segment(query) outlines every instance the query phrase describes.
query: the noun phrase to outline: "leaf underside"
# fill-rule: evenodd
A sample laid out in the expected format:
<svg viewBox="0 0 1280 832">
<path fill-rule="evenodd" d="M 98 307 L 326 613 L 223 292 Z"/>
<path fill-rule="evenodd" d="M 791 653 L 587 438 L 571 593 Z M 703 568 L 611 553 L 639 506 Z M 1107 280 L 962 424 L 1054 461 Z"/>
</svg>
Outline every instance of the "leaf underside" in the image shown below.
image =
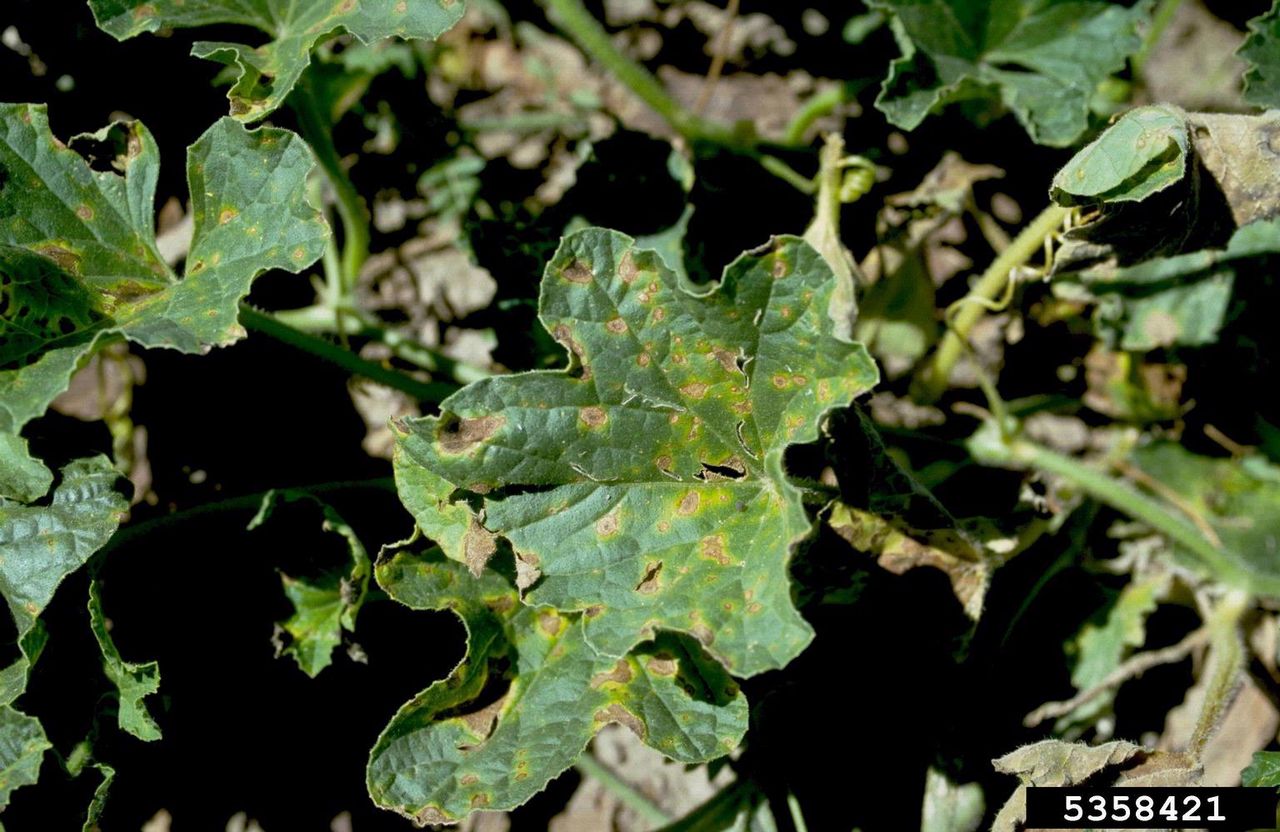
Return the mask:
<svg viewBox="0 0 1280 832">
<path fill-rule="evenodd" d="M 228 94 L 233 118 L 249 123 L 267 117 L 283 103 L 309 64 L 316 44 L 346 30 L 365 43 L 389 37 L 435 39 L 452 27 L 463 16 L 464 0 L 244 0 L 88 0 L 98 26 L 119 40 L 167 28 L 184 28 L 224 24 L 250 26 L 267 34 L 270 39 L 260 46 L 222 42 L 196 42 L 192 54 L 227 65 L 234 69 L 234 82 Z"/>
</svg>

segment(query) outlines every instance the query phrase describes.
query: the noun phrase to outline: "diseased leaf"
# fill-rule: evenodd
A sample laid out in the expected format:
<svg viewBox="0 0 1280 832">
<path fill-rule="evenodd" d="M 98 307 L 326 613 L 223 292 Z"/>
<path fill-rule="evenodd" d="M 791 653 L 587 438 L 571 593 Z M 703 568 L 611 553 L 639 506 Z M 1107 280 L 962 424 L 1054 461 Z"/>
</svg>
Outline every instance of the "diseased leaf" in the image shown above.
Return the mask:
<svg viewBox="0 0 1280 832">
<path fill-rule="evenodd" d="M 1242 785 L 1246 787 L 1280 787 L 1280 752 L 1259 751 L 1255 753 L 1249 766 L 1245 768 L 1241 774 Z"/>
<path fill-rule="evenodd" d="M 435 39 L 449 29 L 463 16 L 463 0 L 255 0 L 88 0 L 98 26 L 119 40 L 167 28 L 183 28 L 225 24 L 253 27 L 269 35 L 270 39 L 260 46 L 221 42 L 196 42 L 191 53 L 233 67 L 235 81 L 228 95 L 233 117 L 249 123 L 266 117 L 283 103 L 310 62 L 313 46 L 345 30 L 366 43 L 388 37 Z"/>
<path fill-rule="evenodd" d="M 0 675 L 0 705 L 9 705 L 25 688 L 26 674 L 43 644 L 43 636 L 36 631 L 37 617 L 45 609 L 63 578 L 80 567 L 111 538 L 128 507 L 128 500 L 115 488 L 122 479 L 104 456 L 73 461 L 61 470 L 61 480 L 48 505 L 22 505 L 0 498 L 0 590 L 14 619 L 23 656 Z"/>
<path fill-rule="evenodd" d="M 26 440 L 13 433 L 0 431 L 0 498 L 7 498 L 22 502 L 32 502 L 47 492 L 53 481 L 53 475 L 44 464 L 30 456 Z"/>
<path fill-rule="evenodd" d="M 490 569 L 475 577 L 438 554 L 400 553 L 376 566 L 377 582 L 395 599 L 415 609 L 453 609 L 468 631 L 468 654 L 447 680 L 435 683 L 400 709 L 372 750 L 367 776 L 370 793 L 377 803 L 424 824 L 455 821 L 478 809 L 505 810 L 523 803 L 574 762 L 600 726 L 615 721 L 628 727 L 650 746 L 683 763 L 707 762 L 734 749 L 746 730 L 747 704 L 729 675 L 679 637 L 665 633 L 621 659 L 599 655 L 585 640 L 582 614 L 522 605 L 516 589 Z"/>
<path fill-rule="evenodd" d="M 95 170 L 89 159 L 57 140 L 50 131 L 43 105 L 0 105 L 0 300 L 0 437 L 0 483 L 9 498 L 28 497 L 43 477 L 16 434 L 68 386 L 71 375 L 92 350 L 107 339 L 122 336 L 145 347 L 169 347 L 191 354 L 231 343 L 245 334 L 237 321 L 238 305 L 255 277 L 271 268 L 300 271 L 321 257 L 329 231 L 323 219 L 305 198 L 305 184 L 313 163 L 309 148 L 291 132 L 273 129 L 250 131 L 228 118 L 215 123 L 187 152 L 195 230 L 185 274 L 180 280 L 155 249 L 154 202 L 159 160 L 153 137 L 140 122 L 119 123 L 71 143 L 111 169 Z"/>
<path fill-rule="evenodd" d="M 1016 775 L 1021 783 L 996 816 L 991 832 L 1016 832 L 1022 829 L 1026 810 L 1026 790 L 1028 786 L 1055 787 L 1076 785 L 1108 769 L 1141 763 L 1148 755 L 1140 746 L 1124 741 L 1112 741 L 1095 747 L 1049 739 L 1020 748 L 993 761 L 993 765 L 998 772 Z"/>
<path fill-rule="evenodd" d="M 144 705 L 144 698 L 159 691 L 160 677 L 158 663 L 154 661 L 141 664 L 133 664 L 123 660 L 110 634 L 108 622 L 102 610 L 100 583 L 95 579 L 90 582 L 88 607 L 91 629 L 102 653 L 104 672 L 118 691 L 118 724 L 121 729 L 144 741 L 161 739 L 161 732 Z"/>
<path fill-rule="evenodd" d="M 1146 3 L 1130 8 L 1096 0 L 871 0 L 867 5 L 891 14 L 891 25 L 903 55 L 894 61 L 875 104 L 894 125 L 910 131 L 920 125 L 927 115 L 950 103 L 976 98 L 996 99 L 1013 112 L 1036 142 L 1053 146 L 1070 146 L 1087 129 L 1090 102 L 1099 84 L 1120 69 L 1141 44 L 1136 25 L 1146 17 Z"/>
<path fill-rule="evenodd" d="M 39 721 L 8 706 L 0 706 L 0 810 L 8 805 L 12 792 L 17 789 L 37 782 L 45 751 L 52 748 Z"/>
<path fill-rule="evenodd" d="M 571 353 L 571 369 L 489 378 L 468 386 L 441 404 L 442 416 L 411 421 L 402 430 L 403 455 L 478 500 L 483 527 L 511 542 L 523 571 L 527 603 L 585 612 L 585 640 L 603 655 L 619 657 L 660 628 L 693 634 L 737 676 L 782 667 L 808 644 L 813 632 L 792 604 L 786 565 L 792 548 L 812 527 L 796 488 L 787 482 L 782 462 L 787 445 L 817 439 L 822 418 L 876 383 L 876 368 L 862 347 L 834 337 L 828 311 L 835 282 L 822 256 L 798 238 L 785 237 L 732 263 L 718 286 L 701 290 L 677 279 L 654 252 L 637 250 L 630 237 L 592 228 L 566 238 L 543 276 L 541 322 Z M 459 516 L 441 542 L 450 558 L 468 560 L 462 541 L 473 520 Z M 439 498 L 411 494 L 405 501 L 411 508 Z M 413 492 L 401 464 L 400 489 Z"/>
<path fill-rule="evenodd" d="M 1125 114 L 1101 135 L 1078 153 L 1055 176 L 1051 190 L 1051 197 L 1061 205 L 1095 204 L 1102 202 L 1140 201 L 1181 181 L 1185 175 L 1189 145 L 1188 128 L 1183 110 L 1167 105 L 1154 105 L 1134 109 Z"/>
<path fill-rule="evenodd" d="M 1166 590 L 1168 581 L 1165 575 L 1128 583 L 1118 595 L 1101 623 L 1087 623 L 1074 639 L 1075 661 L 1071 681 L 1078 691 L 1088 690 L 1101 683 L 1127 658 L 1134 648 L 1141 647 L 1146 638 L 1146 620 L 1156 608 L 1158 599 Z M 1055 734 L 1076 732 L 1095 723 L 1110 710 L 1115 698 L 1115 689 L 1110 689 L 1075 708 L 1072 712 L 1060 718 L 1055 726 Z"/>
<path fill-rule="evenodd" d="M 1280 561 L 1274 554 L 1275 541 L 1280 539 L 1280 469 L 1258 454 L 1241 460 L 1217 459 L 1196 455 L 1175 442 L 1161 441 L 1134 450 L 1132 461 L 1147 475 L 1179 496 L 1181 511 L 1196 513 L 1190 519 L 1200 528 L 1212 534 L 1232 574 L 1214 574 L 1214 568 L 1189 554 L 1187 560 L 1223 583 L 1238 586 L 1260 595 L 1280 596 Z"/>
<path fill-rule="evenodd" d="M 294 608 L 294 614 L 282 624 L 289 639 L 282 652 L 291 655 L 303 671 L 312 678 L 332 663 L 332 653 L 342 642 L 342 631 L 354 632 L 357 615 L 367 595 L 371 566 L 366 550 L 354 531 L 333 508 L 323 501 L 305 492 L 272 490 L 264 499 L 257 514 L 248 526 L 251 531 L 267 521 L 278 504 L 285 502 L 307 501 L 316 504 L 323 513 L 323 529 L 343 537 L 349 554 L 349 562 L 340 568 L 314 575 L 292 576 L 280 573 L 285 594 Z"/>
<path fill-rule="evenodd" d="M 1280 108 L 1280 0 L 1276 0 L 1269 11 L 1249 21 L 1248 25 L 1249 35 L 1236 53 L 1250 64 L 1244 76 L 1244 97 L 1246 101 L 1262 108 Z"/>
</svg>

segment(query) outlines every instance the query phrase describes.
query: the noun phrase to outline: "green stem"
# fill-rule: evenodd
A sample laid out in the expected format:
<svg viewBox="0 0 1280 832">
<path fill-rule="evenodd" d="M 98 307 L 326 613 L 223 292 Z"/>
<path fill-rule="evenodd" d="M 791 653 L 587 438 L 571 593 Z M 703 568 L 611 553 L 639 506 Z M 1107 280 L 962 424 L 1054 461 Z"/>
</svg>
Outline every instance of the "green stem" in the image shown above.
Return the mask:
<svg viewBox="0 0 1280 832">
<path fill-rule="evenodd" d="M 648 70 L 619 51 L 614 45 L 607 31 L 587 10 L 580 0 L 544 0 L 552 21 L 566 32 L 579 47 L 601 64 L 655 111 L 677 132 L 691 141 L 703 140 L 729 146 L 743 145 L 743 141 L 728 127 L 702 119 L 680 105 Z"/>
<path fill-rule="evenodd" d="M 790 816 L 797 832 L 807 832 L 807 827 L 798 801 L 794 794 L 789 792 L 786 801 Z"/>
<path fill-rule="evenodd" d="M 393 477 L 366 480 L 340 481 L 270 490 L 198 505 L 179 511 L 157 516 L 120 528 L 107 544 L 93 556 L 99 562 L 108 553 L 154 533 L 177 527 L 194 520 L 226 513 L 242 512 L 251 513 L 258 511 L 264 499 L 273 491 L 294 491 L 319 496 L 343 491 L 374 490 L 394 492 L 396 488 Z"/>
<path fill-rule="evenodd" d="M 332 136 L 333 125 L 319 102 L 308 73 L 304 73 L 294 92 L 288 100 L 297 117 L 301 134 L 311 147 L 335 194 L 337 211 L 342 223 L 344 239 L 341 261 L 342 288 L 344 295 L 353 288 L 361 268 L 368 256 L 371 236 L 369 214 L 365 204 L 346 173 Z"/>
<path fill-rule="evenodd" d="M 1000 253 L 982 275 L 955 316 L 932 359 L 918 378 L 915 392 L 919 400 L 926 403 L 936 401 L 945 391 L 950 372 L 964 351 L 970 332 L 985 311 L 982 301 L 993 302 L 1007 285 L 1012 270 L 1024 264 L 1043 247 L 1045 241 L 1063 222 L 1069 209 L 1051 204 L 1018 234 L 1006 249 Z"/>
<path fill-rule="evenodd" d="M 367 360 L 326 340 L 295 329 L 278 320 L 271 315 L 242 304 L 240 308 L 240 321 L 246 328 L 263 334 L 332 363 L 352 373 L 401 391 L 423 402 L 439 403 L 458 388 L 454 385 L 440 382 L 422 382 L 407 375 Z"/>
<path fill-rule="evenodd" d="M 805 132 L 816 120 L 828 114 L 851 97 L 852 85 L 847 82 L 833 87 L 810 97 L 790 121 L 783 137 L 783 143 L 789 145 L 799 145 L 803 142 Z"/>
<path fill-rule="evenodd" d="M 597 781 L 621 802 L 645 819 L 658 826 L 664 826 L 670 822 L 671 818 L 666 812 L 596 759 L 588 750 L 582 754 L 574 765 L 580 773 Z"/>
<path fill-rule="evenodd" d="M 970 442 L 971 455 L 982 464 L 1042 471 L 1062 477 L 1091 497 L 1121 512 L 1144 522 L 1197 557 L 1218 579 L 1239 587 L 1250 587 L 1269 594 L 1280 594 L 1280 580 L 1245 574 L 1237 564 L 1202 534 L 1193 524 L 1171 511 L 1162 503 L 1140 492 L 1126 482 L 1114 478 L 1074 458 L 1059 454 L 1020 436 L 1004 442 Z"/>
<path fill-rule="evenodd" d="M 758 159 L 762 167 L 767 171 L 782 179 L 803 193 L 812 195 L 818 192 L 818 184 L 815 180 L 803 176 L 777 157 L 769 155 L 760 155 Z"/>
<path fill-rule="evenodd" d="M 1132 72 L 1135 78 L 1140 77 L 1147 61 L 1164 32 L 1174 19 L 1183 0 L 1161 0 L 1152 16 L 1150 26 L 1137 53 L 1131 59 Z"/>
<path fill-rule="evenodd" d="M 341 313 L 327 306 L 317 305 L 298 309 L 276 312 L 273 316 L 279 321 L 296 329 L 311 333 L 322 332 L 373 338 L 391 348 L 396 356 L 434 373 L 447 374 L 460 384 L 466 384 L 493 376 L 491 372 L 471 364 L 460 362 L 393 329 L 384 327 L 364 311 L 357 308 L 342 309 Z"/>
</svg>

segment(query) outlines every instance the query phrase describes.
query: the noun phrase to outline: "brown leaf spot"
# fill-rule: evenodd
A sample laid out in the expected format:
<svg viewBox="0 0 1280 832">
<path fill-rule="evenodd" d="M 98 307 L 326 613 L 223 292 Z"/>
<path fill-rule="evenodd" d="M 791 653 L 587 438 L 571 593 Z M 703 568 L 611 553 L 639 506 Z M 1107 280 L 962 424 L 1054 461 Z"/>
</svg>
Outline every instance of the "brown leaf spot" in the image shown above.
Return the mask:
<svg viewBox="0 0 1280 832">
<path fill-rule="evenodd" d="M 660 560 L 656 562 L 650 563 L 646 566 L 646 572 L 643 578 L 636 588 L 636 592 L 643 594 L 654 594 L 660 587 L 660 575 L 663 564 Z"/>
<path fill-rule="evenodd" d="M 81 274 L 80 267 L 81 255 L 61 245 L 50 244 L 35 248 L 36 252 L 52 260 L 63 270 L 76 275 Z"/>
<path fill-rule="evenodd" d="M 603 613 L 605 609 L 603 605 L 591 605 L 584 609 L 584 615 L 588 618 L 593 618 L 597 617 Z"/>
<path fill-rule="evenodd" d="M 668 455 L 660 455 L 655 461 L 657 468 L 665 473 L 670 473 L 673 465 L 673 459 Z"/>
<path fill-rule="evenodd" d="M 465 561 L 472 575 L 478 578 L 496 550 L 495 536 L 481 525 L 478 520 L 473 517 L 463 540 Z"/>
<path fill-rule="evenodd" d="M 775 387 L 779 389 L 785 389 L 789 386 L 790 380 L 784 375 L 780 374 L 773 376 L 772 381 Z"/>
<path fill-rule="evenodd" d="M 470 805 L 473 809 L 489 805 L 490 799 L 488 795 L 484 793 L 478 793 L 471 796 Z"/>
<path fill-rule="evenodd" d="M 632 680 L 633 674 L 629 663 L 624 659 L 619 659 L 610 671 L 599 673 L 592 677 L 589 685 L 594 689 L 598 689 L 607 683 L 626 684 Z"/>
<path fill-rule="evenodd" d="M 458 717 L 473 734 L 481 739 L 486 739 L 491 733 L 507 696 L 506 693 L 497 700 L 481 709 Z"/>
<path fill-rule="evenodd" d="M 625 726 L 642 739 L 646 736 L 646 730 L 644 724 L 633 714 L 617 702 L 596 712 L 594 716 L 595 721 L 599 723 L 617 723 Z"/>
<path fill-rule="evenodd" d="M 708 385 L 700 382 L 693 382 L 680 388 L 680 391 L 689 398 L 700 399 L 704 397 L 708 389 Z"/>
<path fill-rule="evenodd" d="M 646 664 L 648 671 L 653 674 L 659 676 L 673 676 L 676 674 L 678 667 L 676 660 L 667 654 L 663 653 L 650 657 Z"/>
<path fill-rule="evenodd" d="M 342 0 L 334 9 L 333 13 L 336 14 L 343 15 L 348 14 L 355 10 L 357 4 L 357 0 Z"/>
<path fill-rule="evenodd" d="M 586 263 L 578 259 L 574 259 L 571 263 L 562 269 L 561 274 L 564 279 L 574 283 L 583 284 L 590 283 L 593 278 L 593 273 L 590 266 Z"/>
<path fill-rule="evenodd" d="M 780 252 L 775 254 L 771 268 L 771 274 L 776 279 L 780 279 L 787 276 L 790 271 L 790 265 Z"/>
<path fill-rule="evenodd" d="M 233 207 L 224 207 L 219 216 L 219 224 L 224 225 L 230 222 L 238 216 L 238 211 Z"/>
<path fill-rule="evenodd" d="M 533 585 L 541 575 L 538 557 L 532 553 L 522 552 L 516 552 L 515 562 L 516 570 L 516 584 L 518 589 L 522 591 Z"/>
<path fill-rule="evenodd" d="M 714 633 L 706 624 L 698 623 L 690 627 L 688 632 L 696 638 L 699 642 L 705 646 L 710 646 L 714 641 Z"/>
<path fill-rule="evenodd" d="M 394 8 L 395 13 L 399 14 L 403 14 L 407 12 L 408 7 L 407 0 L 399 0 Z"/>
<path fill-rule="evenodd" d="M 447 424 L 438 432 L 438 444 L 446 454 L 459 454 L 471 451 L 482 442 L 493 436 L 505 422 L 505 418 L 496 414 L 478 418 L 457 420 Z"/>
<path fill-rule="evenodd" d="M 654 321 L 659 322 L 665 319 L 665 309 L 661 307 L 656 307 L 653 312 L 653 317 Z"/>
<path fill-rule="evenodd" d="M 83 204 L 77 207 L 76 212 L 77 217 L 86 222 L 92 220 L 94 217 L 94 211 L 90 205 Z"/>
<path fill-rule="evenodd" d="M 613 334 L 622 334 L 626 332 L 628 328 L 626 322 L 620 317 L 615 317 L 606 323 L 606 329 Z"/>
<path fill-rule="evenodd" d="M 737 364 L 737 354 L 726 349 L 717 347 L 712 349 L 712 355 L 718 361 L 725 371 L 732 374 L 742 372 Z"/>
<path fill-rule="evenodd" d="M 670 523 L 666 520 L 657 522 L 657 529 L 660 533 L 664 533 L 670 530 Z"/>
<path fill-rule="evenodd" d="M 684 516 L 688 516 L 693 514 L 697 511 L 700 501 L 700 495 L 695 491 L 688 491 L 681 499 L 677 509 L 677 513 Z"/>
<path fill-rule="evenodd" d="M 596 406 L 590 406 L 579 409 L 579 419 L 591 428 L 597 428 L 603 425 L 607 422 L 607 415 L 603 408 Z"/>
<path fill-rule="evenodd" d="M 637 358 L 637 363 L 642 367 L 646 367 L 650 365 L 651 361 L 651 355 L 647 352 L 641 352 Z"/>
<path fill-rule="evenodd" d="M 133 16 L 136 21 L 140 21 L 150 17 L 154 17 L 157 12 L 155 7 L 150 4 L 143 4 L 134 9 Z"/>
<path fill-rule="evenodd" d="M 436 807 L 432 806 L 427 806 L 414 815 L 414 820 L 415 824 L 421 827 L 429 825 L 433 825 L 446 824 L 451 822 L 451 818 Z"/>
<path fill-rule="evenodd" d="M 617 511 L 614 511 L 598 519 L 595 525 L 596 533 L 603 538 L 614 534 L 620 529 L 620 523 Z"/>
<path fill-rule="evenodd" d="M 724 550 L 724 539 L 722 535 L 717 534 L 702 538 L 700 546 L 702 556 L 715 561 L 722 566 L 726 566 L 730 564 L 731 560 Z"/>
<path fill-rule="evenodd" d="M 623 282 L 629 284 L 633 282 L 639 271 L 632 257 L 632 253 L 628 251 L 624 253 L 619 264 L 618 273 Z"/>
<path fill-rule="evenodd" d="M 753 602 L 748 604 L 746 608 L 747 612 L 752 614 L 759 613 L 763 609 L 763 605 L 759 602 Z"/>
<path fill-rule="evenodd" d="M 300 246 L 294 249 L 291 255 L 295 261 L 301 261 L 305 259 L 306 253 L 304 249 Z"/>
</svg>

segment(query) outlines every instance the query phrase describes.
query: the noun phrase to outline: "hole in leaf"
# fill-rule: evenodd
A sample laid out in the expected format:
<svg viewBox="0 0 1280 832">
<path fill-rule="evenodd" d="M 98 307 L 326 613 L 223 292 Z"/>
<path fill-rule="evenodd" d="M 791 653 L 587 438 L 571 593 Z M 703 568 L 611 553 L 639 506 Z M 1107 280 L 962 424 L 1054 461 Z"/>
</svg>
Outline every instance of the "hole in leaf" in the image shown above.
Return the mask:
<svg viewBox="0 0 1280 832">
<path fill-rule="evenodd" d="M 702 461 L 702 470 L 695 475 L 698 479 L 705 481 L 726 480 L 739 480 L 745 477 L 745 467 L 735 458 L 728 461 L 722 465 L 712 464 Z"/>
<path fill-rule="evenodd" d="M 109 173 L 124 173 L 132 159 L 141 153 L 142 145 L 140 137 L 134 133 L 129 124 L 117 122 L 106 129 L 101 137 L 88 135 L 76 137 L 70 143 L 71 148 L 81 155 L 93 171 Z"/>
</svg>

